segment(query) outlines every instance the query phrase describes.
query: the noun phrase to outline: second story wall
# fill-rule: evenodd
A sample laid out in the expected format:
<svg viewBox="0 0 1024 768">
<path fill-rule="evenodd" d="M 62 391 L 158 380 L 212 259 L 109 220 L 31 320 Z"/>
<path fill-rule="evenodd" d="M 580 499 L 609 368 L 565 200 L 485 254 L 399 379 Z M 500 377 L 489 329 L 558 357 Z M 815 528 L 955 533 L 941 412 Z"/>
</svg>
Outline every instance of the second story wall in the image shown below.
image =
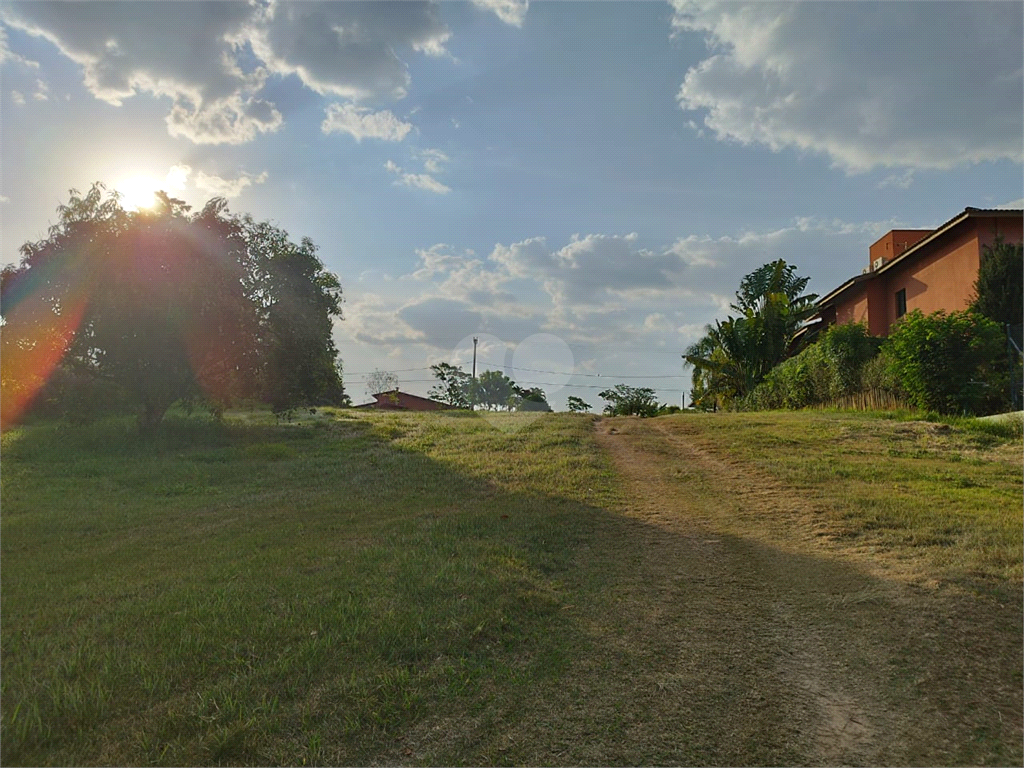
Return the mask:
<svg viewBox="0 0 1024 768">
<path fill-rule="evenodd" d="M 964 225 L 928 244 L 927 250 L 911 261 L 897 265 L 881 276 L 885 294 L 883 305 L 879 307 L 880 320 L 884 320 L 886 330 L 897 318 L 897 293 L 903 290 L 906 311 L 919 310 L 926 315 L 939 310 L 960 311 L 968 307 L 974 296 L 974 286 L 978 273 L 980 250 L 977 221 L 968 220 Z"/>
</svg>

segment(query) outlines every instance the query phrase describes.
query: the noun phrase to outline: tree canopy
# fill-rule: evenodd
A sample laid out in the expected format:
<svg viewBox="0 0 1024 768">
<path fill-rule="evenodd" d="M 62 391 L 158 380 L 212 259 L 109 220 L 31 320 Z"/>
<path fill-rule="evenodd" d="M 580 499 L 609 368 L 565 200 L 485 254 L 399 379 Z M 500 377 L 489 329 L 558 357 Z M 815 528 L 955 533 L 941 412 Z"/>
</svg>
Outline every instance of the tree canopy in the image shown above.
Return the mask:
<svg viewBox="0 0 1024 768">
<path fill-rule="evenodd" d="M 428 395 L 432 398 L 458 408 L 470 408 L 472 404 L 472 376 L 459 366 L 454 366 L 443 362 L 429 367 L 439 383 L 430 389 Z"/>
<path fill-rule="evenodd" d="M 796 276 L 796 267 L 780 259 L 764 265 L 743 278 L 731 309 L 739 314 L 705 327 L 705 335 L 686 350 L 684 358 L 693 368 L 691 399 L 696 407 L 708 407 L 714 404 L 726 404 L 751 392 L 775 366 L 791 354 L 794 335 L 803 323 L 816 312 L 816 294 L 804 294 L 809 278 Z"/>
<path fill-rule="evenodd" d="M 636 415 L 643 417 L 651 417 L 657 414 L 659 406 L 653 389 L 633 387 L 619 383 L 613 388 L 599 392 L 599 396 L 610 403 L 604 409 L 605 415 L 614 416 Z"/>
<path fill-rule="evenodd" d="M 975 297 L 971 309 L 1001 324 L 1020 325 L 1024 320 L 1024 244 L 1009 244 L 998 238 L 992 245 L 984 247 L 975 286 Z"/>
<path fill-rule="evenodd" d="M 551 412 L 552 410 L 546 399 L 546 395 L 543 389 L 539 387 L 527 388 L 516 386 L 514 388 L 514 399 L 513 404 L 516 409 L 520 411 L 547 412 Z"/>
<path fill-rule="evenodd" d="M 514 399 L 516 392 L 516 386 L 513 380 L 499 371 L 493 370 L 488 370 L 481 373 L 471 387 L 473 404 L 481 406 L 488 410 L 511 410 L 514 406 Z"/>
<path fill-rule="evenodd" d="M 551 408 L 546 399 L 545 391 L 538 387 L 521 387 L 511 378 L 499 371 L 489 370 L 480 374 L 476 380 L 459 366 L 443 363 L 429 367 L 439 382 L 428 393 L 430 397 L 460 408 L 470 408 L 480 406 L 488 410 L 509 410 L 551 412 Z"/>
<path fill-rule="evenodd" d="M 589 412 L 592 407 L 590 403 L 588 403 L 581 398 L 576 396 L 569 396 L 567 402 L 567 407 L 570 412 L 577 413 Z"/>
<path fill-rule="evenodd" d="M 100 183 L 83 195 L 73 189 L 45 240 L 23 244 L 21 265 L 5 269 L 2 276 L 3 353 L 0 362 L 5 427 L 17 419 L 58 367 L 114 383 L 136 410 L 141 428 L 155 428 L 171 404 L 182 399 L 202 400 L 218 409 L 241 397 L 265 401 L 279 411 L 304 404 L 343 402 L 345 398 L 332 335 L 333 319 L 341 315 L 341 290 L 337 277 L 325 270 L 310 239 L 294 244 L 286 232 L 270 224 L 229 213 L 225 200 L 216 197 L 195 213 L 183 202 L 160 192 L 154 209 L 130 212 Z"/>
</svg>

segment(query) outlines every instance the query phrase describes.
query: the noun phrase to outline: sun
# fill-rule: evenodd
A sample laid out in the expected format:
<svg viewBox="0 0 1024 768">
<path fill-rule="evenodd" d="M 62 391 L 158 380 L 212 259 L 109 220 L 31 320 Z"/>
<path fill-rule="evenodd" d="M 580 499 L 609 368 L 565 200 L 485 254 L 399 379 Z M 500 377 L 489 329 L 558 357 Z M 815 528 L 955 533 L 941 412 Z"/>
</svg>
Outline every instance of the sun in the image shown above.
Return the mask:
<svg viewBox="0 0 1024 768">
<path fill-rule="evenodd" d="M 123 180 L 115 185 L 115 190 L 119 193 L 122 206 L 129 211 L 151 208 L 156 204 L 156 190 L 160 189 L 161 183 L 153 177 L 138 175 Z"/>
</svg>

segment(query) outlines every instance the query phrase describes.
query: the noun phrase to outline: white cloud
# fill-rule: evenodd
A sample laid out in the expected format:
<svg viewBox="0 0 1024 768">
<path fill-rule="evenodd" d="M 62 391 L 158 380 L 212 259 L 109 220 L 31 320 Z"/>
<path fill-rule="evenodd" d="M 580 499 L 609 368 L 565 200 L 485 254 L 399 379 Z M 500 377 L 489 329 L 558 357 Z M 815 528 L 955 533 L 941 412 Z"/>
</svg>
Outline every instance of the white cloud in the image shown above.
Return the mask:
<svg viewBox="0 0 1024 768">
<path fill-rule="evenodd" d="M 433 149 L 427 149 L 419 152 L 419 157 L 423 160 L 424 170 L 430 173 L 440 173 L 443 169 L 441 164 L 449 162 L 449 157 L 444 153 L 439 150 Z"/>
<path fill-rule="evenodd" d="M 418 188 L 438 194 L 447 194 L 452 190 L 429 174 L 421 174 L 409 173 L 389 159 L 384 165 L 388 171 L 397 174 L 399 178 L 394 183 L 397 185 L 402 185 L 410 187 Z"/>
<path fill-rule="evenodd" d="M 637 233 L 631 233 L 624 236 L 596 234 L 574 235 L 569 243 L 556 251 L 550 251 L 543 239 L 534 238 L 506 247 L 498 244 L 489 258 L 513 276 L 538 278 L 556 305 L 600 304 L 607 301 L 616 293 L 641 288 L 654 288 L 671 284 L 674 276 L 685 266 L 672 251 L 658 253 L 636 248 Z"/>
<path fill-rule="evenodd" d="M 185 138 L 197 144 L 243 144 L 253 140 L 258 134 L 276 132 L 283 123 L 283 116 L 271 103 L 255 98 L 244 99 L 237 93 L 222 99 L 207 103 L 197 109 L 183 103 L 176 103 L 165 119 L 170 136 Z"/>
<path fill-rule="evenodd" d="M 17 105 L 23 105 L 27 102 L 24 96 L 21 92 L 16 90 L 11 90 L 11 98 L 13 102 Z"/>
<path fill-rule="evenodd" d="M 900 174 L 893 174 L 888 176 L 877 185 L 879 189 L 890 188 L 907 189 L 913 184 L 915 170 L 911 168 Z"/>
<path fill-rule="evenodd" d="M 46 82 L 40 79 L 36 79 L 36 89 L 33 95 L 33 99 L 37 101 L 47 101 L 48 99 L 49 87 Z"/>
<path fill-rule="evenodd" d="M 437 297 L 432 297 L 405 305 L 396 313 L 398 318 L 410 328 L 414 330 L 424 342 L 439 348 L 452 348 L 468 335 L 485 329 L 483 314 L 466 302 Z"/>
<path fill-rule="evenodd" d="M 253 13 L 252 7 L 242 3 L 191 4 L 163 3 L 118 3 L 114 4 L 23 2 L 6 3 L 3 12 L 4 22 L 29 34 L 49 40 L 65 55 L 81 67 L 84 84 L 96 97 L 116 105 L 141 91 L 199 103 L 209 98 L 222 98 L 236 91 L 243 85 L 238 75 L 225 61 L 233 60 L 232 49 L 224 37 L 238 32 Z"/>
<path fill-rule="evenodd" d="M 419 259 L 419 268 L 410 274 L 410 278 L 421 281 L 430 279 L 440 274 L 446 274 L 457 268 L 463 267 L 471 262 L 467 256 L 451 253 L 451 246 L 443 243 L 439 243 L 425 249 L 419 249 L 415 251 Z"/>
<path fill-rule="evenodd" d="M 411 123 L 402 122 L 390 111 L 386 110 L 375 112 L 349 104 L 335 104 L 329 106 L 326 111 L 326 117 L 321 127 L 324 134 L 346 132 L 359 141 L 365 138 L 373 138 L 388 141 L 402 141 L 413 127 Z"/>
<path fill-rule="evenodd" d="M 2 195 L 0 195 L 0 204 L 10 203 L 10 198 L 6 196 Z"/>
<path fill-rule="evenodd" d="M 0 19 L 6 25 L 47 40 L 81 68 L 83 84 L 97 98 L 117 106 L 139 93 L 171 99 L 167 122 L 169 134 L 201 144 L 241 144 L 279 128 L 285 120 L 275 104 L 263 97 L 269 76 L 295 76 L 307 89 L 354 100 L 400 98 L 407 92 L 409 73 L 401 56 L 413 51 L 428 55 L 446 55 L 444 44 L 450 33 L 441 22 L 437 5 L 425 2 L 379 3 L 328 2 L 116 3 L 7 2 L 0 11 Z M 0 57 L 31 64 L 7 50 L 6 34 L 0 42 Z M 405 124 L 395 121 L 390 130 L 402 133 Z"/>
<path fill-rule="evenodd" d="M 529 5 L 529 0 L 472 0 L 474 5 L 492 12 L 503 22 L 512 26 L 521 27 L 526 17 Z"/>
<path fill-rule="evenodd" d="M 1009 209 L 1013 210 L 1020 209 L 1024 209 L 1024 198 L 1011 201 L 995 206 L 996 208 L 1001 209 Z"/>
<path fill-rule="evenodd" d="M 746 3 L 673 0 L 675 31 L 703 33 L 713 54 L 687 72 L 677 98 L 684 109 L 704 113 L 703 124 L 717 139 L 764 145 L 775 151 L 787 148 L 828 155 L 836 166 L 854 173 L 877 167 L 946 169 L 980 162 L 1008 159 L 1021 163 L 1024 126 L 1024 90 L 1022 14 L 1015 3 Z"/>
<path fill-rule="evenodd" d="M 196 188 L 205 194 L 214 197 L 220 197 L 231 199 L 239 196 L 246 187 L 264 183 L 267 179 L 269 174 L 265 171 L 255 176 L 243 173 L 234 179 L 227 179 L 200 171 L 196 175 L 194 181 Z"/>
<path fill-rule="evenodd" d="M 428 174 L 417 174 L 403 173 L 400 178 L 398 183 L 406 186 L 418 188 L 438 194 L 447 194 L 451 189 Z"/>
<path fill-rule="evenodd" d="M 165 178 L 165 186 L 164 191 L 171 193 L 175 193 L 184 190 L 189 176 L 192 170 L 190 166 L 183 164 L 171 166 Z"/>
</svg>

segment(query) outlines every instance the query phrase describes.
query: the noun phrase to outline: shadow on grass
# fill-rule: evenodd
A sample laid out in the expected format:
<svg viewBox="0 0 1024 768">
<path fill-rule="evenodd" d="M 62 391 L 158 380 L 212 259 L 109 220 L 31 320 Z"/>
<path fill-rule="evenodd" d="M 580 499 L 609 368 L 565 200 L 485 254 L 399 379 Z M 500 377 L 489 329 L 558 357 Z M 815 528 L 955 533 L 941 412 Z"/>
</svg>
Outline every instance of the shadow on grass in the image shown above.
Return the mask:
<svg viewBox="0 0 1024 768">
<path fill-rule="evenodd" d="M 582 418 L 546 417 L 506 435 L 471 413 L 349 417 L 312 426 L 236 426 L 198 421 L 168 422 L 155 441 L 140 438 L 116 420 L 73 431 L 40 424 L 5 436 L 2 559 L 2 762 L 6 764 L 791 764 L 813 762 L 998 762 L 1019 759 L 1020 697 L 998 686 L 1007 670 L 1019 676 L 1019 661 L 1004 641 L 1006 617 L 907 614 L 887 585 L 834 561 L 788 553 L 731 536 L 681 535 L 622 515 L 616 482 Z"/>
</svg>

